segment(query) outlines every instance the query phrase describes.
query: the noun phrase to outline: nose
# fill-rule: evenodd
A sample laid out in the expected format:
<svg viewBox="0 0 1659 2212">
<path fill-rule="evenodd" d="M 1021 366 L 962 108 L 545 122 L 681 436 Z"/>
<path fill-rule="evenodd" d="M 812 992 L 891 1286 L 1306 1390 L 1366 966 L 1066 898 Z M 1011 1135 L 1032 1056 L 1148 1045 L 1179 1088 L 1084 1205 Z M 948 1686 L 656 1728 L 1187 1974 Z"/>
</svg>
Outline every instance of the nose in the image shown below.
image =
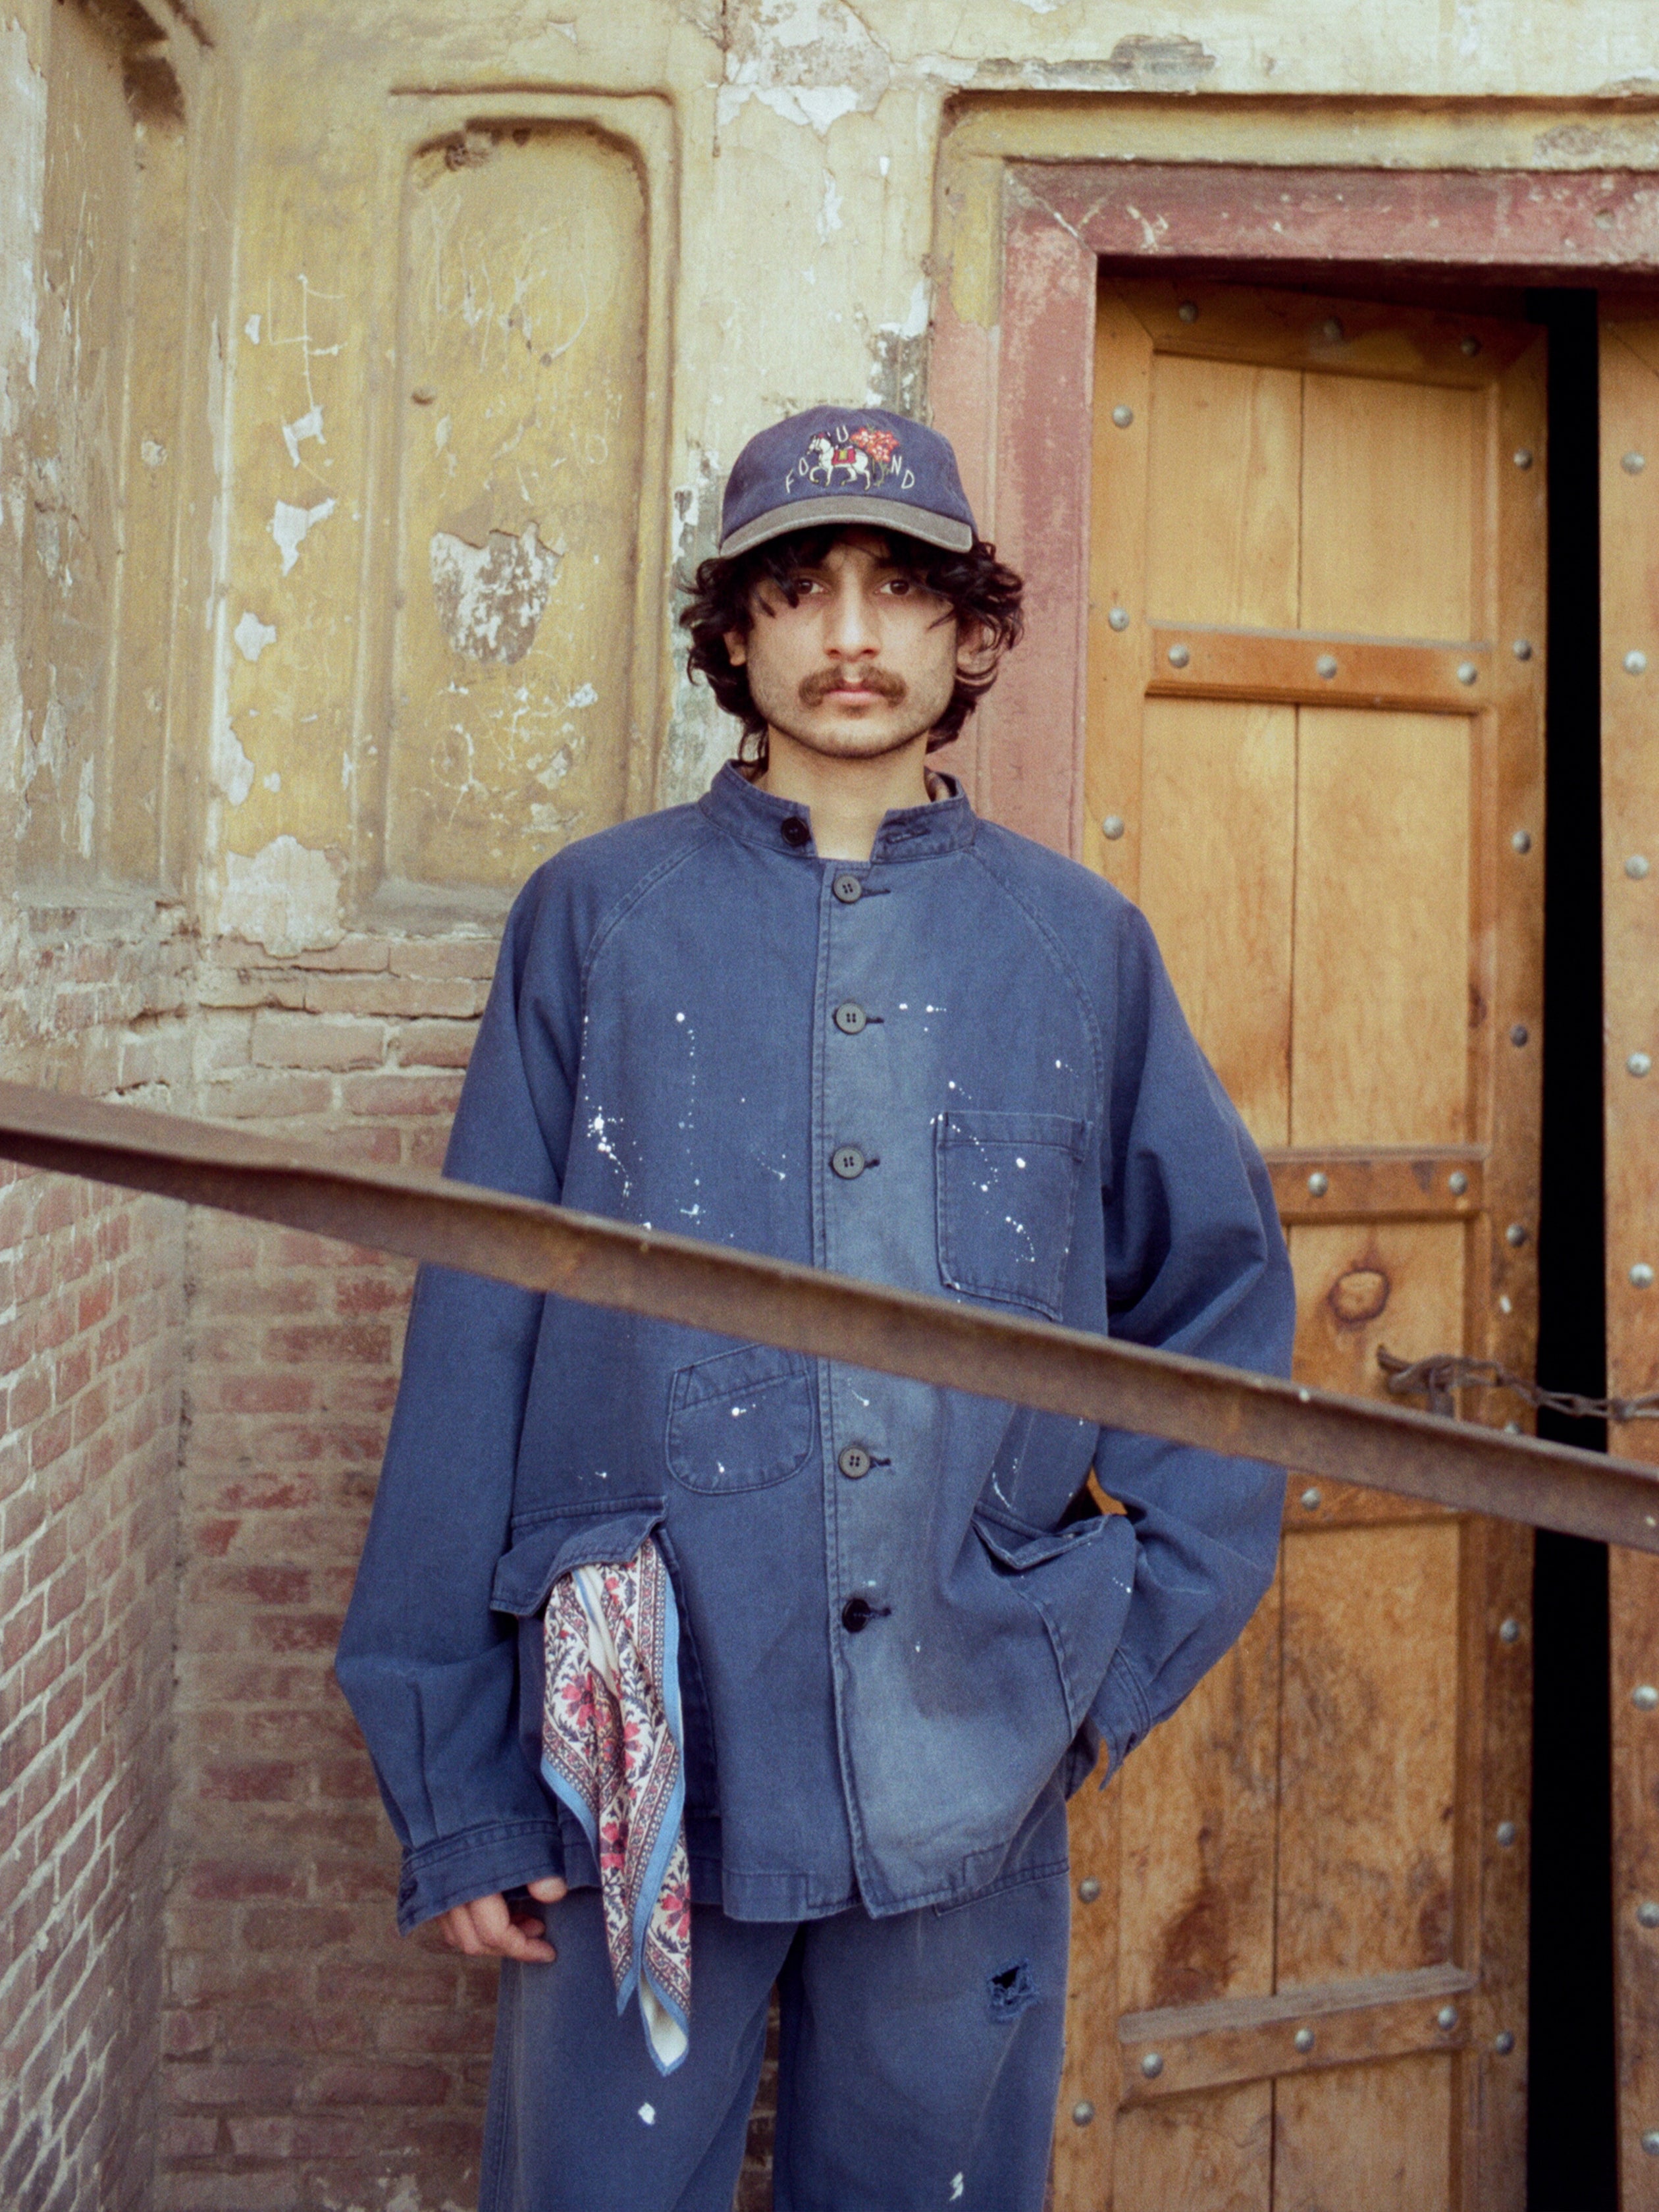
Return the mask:
<svg viewBox="0 0 1659 2212">
<path fill-rule="evenodd" d="M 825 619 L 823 646 L 827 655 L 839 660 L 851 661 L 875 657 L 880 651 L 879 629 L 869 596 L 855 583 L 844 580 L 831 599 Z"/>
</svg>

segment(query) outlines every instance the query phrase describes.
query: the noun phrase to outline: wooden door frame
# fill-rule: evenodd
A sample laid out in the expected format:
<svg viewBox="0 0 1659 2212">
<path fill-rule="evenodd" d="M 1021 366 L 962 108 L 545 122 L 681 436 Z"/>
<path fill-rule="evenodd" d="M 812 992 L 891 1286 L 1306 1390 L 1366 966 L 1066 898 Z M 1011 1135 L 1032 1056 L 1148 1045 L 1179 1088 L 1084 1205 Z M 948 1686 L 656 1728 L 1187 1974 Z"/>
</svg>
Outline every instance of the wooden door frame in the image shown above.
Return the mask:
<svg viewBox="0 0 1659 2212">
<path fill-rule="evenodd" d="M 942 143 L 935 210 L 935 295 L 929 386 L 934 422 L 954 441 L 980 526 L 1027 579 L 1028 637 L 971 726 L 960 771 L 988 814 L 1076 858 L 1081 856 L 1094 314 L 1099 263 L 1209 262 L 1213 276 L 1232 265 L 1309 269 L 1463 273 L 1498 284 L 1659 277 L 1659 131 L 1633 129 L 1631 111 L 1659 115 L 1659 101 L 1417 103 L 1123 99 L 1030 101 L 985 96 L 960 103 Z"/>
<path fill-rule="evenodd" d="M 1283 283 L 1390 271 L 1476 276 L 1487 283 L 1651 282 L 1659 270 L 1659 133 L 1632 130 L 1623 103 L 1456 102 L 1431 112 L 1406 103 L 1158 100 L 1003 100 L 963 101 L 942 142 L 935 222 L 937 285 L 929 369 L 933 419 L 955 442 L 980 526 L 1028 581 L 1028 640 L 971 726 L 960 771 L 985 812 L 1078 859 L 1083 852 L 1094 331 L 1101 263 L 1155 272 L 1176 261 Z M 1073 1993 L 1070 2028 L 1100 2052 L 1087 2077 L 1069 2067 L 1057 2169 L 1062 2203 L 1111 2200 L 1088 2131 L 1120 2096 L 1115 1975 Z M 1478 2100 L 1510 2144 L 1504 2191 L 1511 2191 L 1524 2119 L 1525 2020 L 1509 2028 L 1480 2020 L 1495 2057 L 1520 2045 L 1464 2107 L 1472 2125 Z M 1625 2209 L 1659 2202 L 1659 2160 L 1622 2155 Z M 1647 2124 L 1627 2098 L 1620 2114 L 1621 2154 Z M 1111 1851 L 1110 1814 L 1099 1840 Z"/>
</svg>

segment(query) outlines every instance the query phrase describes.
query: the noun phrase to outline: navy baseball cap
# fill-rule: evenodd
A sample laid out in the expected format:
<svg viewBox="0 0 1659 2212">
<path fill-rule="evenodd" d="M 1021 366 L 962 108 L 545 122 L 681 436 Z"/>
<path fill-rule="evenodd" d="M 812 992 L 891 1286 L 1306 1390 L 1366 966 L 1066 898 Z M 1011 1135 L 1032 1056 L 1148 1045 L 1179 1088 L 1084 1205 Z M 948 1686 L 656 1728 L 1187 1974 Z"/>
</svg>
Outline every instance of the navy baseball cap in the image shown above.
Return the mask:
<svg viewBox="0 0 1659 2212">
<path fill-rule="evenodd" d="M 743 446 L 724 493 L 719 556 L 724 559 L 790 532 L 840 523 L 889 529 L 953 551 L 967 551 L 978 536 L 952 447 L 940 433 L 885 409 L 822 407 L 800 412 L 758 434 Z"/>
</svg>

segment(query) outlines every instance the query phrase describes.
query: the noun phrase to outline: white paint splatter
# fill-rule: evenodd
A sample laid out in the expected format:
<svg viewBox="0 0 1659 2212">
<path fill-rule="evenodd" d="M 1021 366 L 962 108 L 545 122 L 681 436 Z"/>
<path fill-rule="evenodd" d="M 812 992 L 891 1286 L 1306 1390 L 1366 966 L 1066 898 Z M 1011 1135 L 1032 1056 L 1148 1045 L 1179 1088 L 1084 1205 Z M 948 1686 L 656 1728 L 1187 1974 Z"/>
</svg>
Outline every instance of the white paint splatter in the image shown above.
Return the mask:
<svg viewBox="0 0 1659 2212">
<path fill-rule="evenodd" d="M 596 704 L 599 694 L 590 682 L 584 684 L 571 696 L 566 703 L 569 708 L 583 708 Z"/>
<path fill-rule="evenodd" d="M 282 573 L 287 576 L 296 564 L 299 549 L 310 532 L 334 513 L 336 501 L 331 497 L 312 507 L 302 508 L 278 500 L 269 529 L 282 555 Z"/>
<path fill-rule="evenodd" d="M 167 456 L 167 447 L 152 438 L 146 437 L 141 441 L 140 456 L 144 465 L 154 471 L 165 465 Z"/>
<path fill-rule="evenodd" d="M 345 934 L 340 918 L 340 866 L 329 854 L 304 846 L 286 832 L 251 857 L 233 852 L 226 855 L 226 881 L 219 908 L 220 933 L 257 942 L 276 957 L 290 957 L 302 951 L 324 949 L 338 944 Z"/>
<path fill-rule="evenodd" d="M 280 772 L 273 769 L 261 779 L 263 787 L 268 792 L 273 794 L 279 793 L 282 788 L 282 777 Z"/>
<path fill-rule="evenodd" d="M 255 313 L 248 317 L 244 326 L 245 335 L 252 344 L 257 345 L 261 343 L 261 314 Z"/>
<path fill-rule="evenodd" d="M 214 730 L 210 757 L 210 769 L 214 781 L 233 806 L 239 806 L 247 798 L 254 781 L 255 768 L 239 742 L 233 724 L 227 719 L 219 722 Z"/>
<path fill-rule="evenodd" d="M 278 634 L 275 627 L 266 623 L 250 610 L 243 611 L 233 634 L 235 643 L 249 663 L 256 663 L 263 649 L 275 641 Z"/>
<path fill-rule="evenodd" d="M 314 404 L 293 422 L 282 424 L 282 434 L 292 464 L 297 469 L 300 465 L 300 446 L 312 439 L 325 443 L 323 424 L 323 410 L 320 404 Z"/>
<path fill-rule="evenodd" d="M 646 2126 L 654 2125 L 657 2116 L 655 2107 L 649 2101 L 641 2105 L 637 2114 Z"/>
</svg>

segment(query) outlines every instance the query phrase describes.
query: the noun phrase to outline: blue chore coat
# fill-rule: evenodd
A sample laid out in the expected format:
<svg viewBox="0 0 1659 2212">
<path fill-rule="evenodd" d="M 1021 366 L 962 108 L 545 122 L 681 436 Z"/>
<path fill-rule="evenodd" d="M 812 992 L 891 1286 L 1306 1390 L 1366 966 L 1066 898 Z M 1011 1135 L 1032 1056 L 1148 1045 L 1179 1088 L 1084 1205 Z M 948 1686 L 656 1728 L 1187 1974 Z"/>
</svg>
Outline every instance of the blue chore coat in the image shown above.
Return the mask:
<svg viewBox="0 0 1659 2212">
<path fill-rule="evenodd" d="M 400 1925 L 546 1875 L 596 1880 L 586 1842 L 539 1779 L 542 1610 L 555 1577 L 582 1563 L 628 1557 L 651 1533 L 668 1559 L 678 1608 L 693 1894 L 739 1919 L 800 1920 L 862 1905 L 876 1916 L 966 1899 L 996 1887 L 1014 1838 L 1057 1776 L 1075 1786 L 1105 1741 L 1113 1768 L 1237 1638 L 1272 1577 L 1283 1491 L 1278 1469 L 428 1267 L 418 1277 L 394 1422 L 336 1666 L 404 1849 Z M 726 766 L 701 802 L 628 822 L 566 848 L 536 872 L 513 907 L 455 1123 L 445 1172 L 479 1186 L 1268 1372 L 1287 1371 L 1294 1309 L 1288 1264 L 1262 1159 L 1190 1035 L 1144 918 L 1093 872 L 977 817 L 961 793 L 886 815 L 868 865 L 820 858 L 805 814 Z M 1091 1468 L 1123 1515 L 1075 1510 Z"/>
</svg>

